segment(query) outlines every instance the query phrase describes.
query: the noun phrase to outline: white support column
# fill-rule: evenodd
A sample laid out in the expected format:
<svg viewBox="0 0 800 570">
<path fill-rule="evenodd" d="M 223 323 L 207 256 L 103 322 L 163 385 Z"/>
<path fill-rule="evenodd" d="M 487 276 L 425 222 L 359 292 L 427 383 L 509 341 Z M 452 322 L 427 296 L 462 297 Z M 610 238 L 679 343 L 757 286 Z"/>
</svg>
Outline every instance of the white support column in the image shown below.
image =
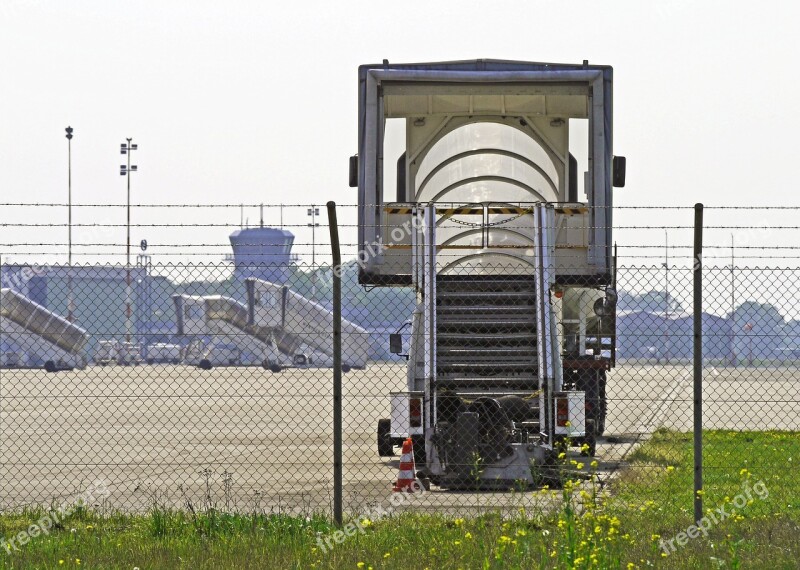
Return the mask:
<svg viewBox="0 0 800 570">
<path fill-rule="evenodd" d="M 424 281 L 423 288 L 425 313 L 424 318 L 424 340 L 426 349 L 424 370 L 425 380 L 425 391 L 424 395 L 425 411 L 425 433 L 427 460 L 431 463 L 433 446 L 432 442 L 433 428 L 435 424 L 436 396 L 434 386 L 436 379 L 437 364 L 436 359 L 436 224 L 436 210 L 434 204 L 430 204 L 424 208 L 421 232 L 423 243 L 420 249 L 421 257 L 421 276 Z"/>
<path fill-rule="evenodd" d="M 557 342 L 557 324 L 550 297 L 551 289 L 555 279 L 554 262 L 554 240 L 555 218 L 553 206 L 544 204 L 536 204 L 534 212 L 534 253 L 536 304 L 538 374 L 540 391 L 540 430 L 548 434 L 548 443 L 552 444 L 555 430 L 555 410 L 553 393 L 561 390 L 563 384 L 560 348 Z"/>
</svg>

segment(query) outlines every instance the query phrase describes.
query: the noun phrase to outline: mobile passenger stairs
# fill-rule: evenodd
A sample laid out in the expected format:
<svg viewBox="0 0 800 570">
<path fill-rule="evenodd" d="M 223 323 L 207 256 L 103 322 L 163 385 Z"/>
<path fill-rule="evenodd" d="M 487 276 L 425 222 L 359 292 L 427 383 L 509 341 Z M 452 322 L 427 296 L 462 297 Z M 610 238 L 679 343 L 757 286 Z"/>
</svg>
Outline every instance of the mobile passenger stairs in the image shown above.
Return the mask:
<svg viewBox="0 0 800 570">
<path fill-rule="evenodd" d="M 391 351 L 407 355 L 407 390 L 390 394 L 391 416 L 378 423 L 377 443 L 380 456 L 392 455 L 394 446 L 411 436 L 422 474 L 443 488 L 508 486 L 537 483 L 536 469 L 552 469 L 559 446 L 588 444 L 584 451 L 592 455 L 605 418 L 605 372 L 613 366 L 616 297 L 611 235 L 612 186 L 624 186 L 625 160 L 612 154 L 612 69 L 606 66 L 480 60 L 442 63 L 362 65 L 359 69 L 359 151 L 350 161 L 351 186 L 358 186 L 360 247 L 366 254 L 358 278 L 363 285 L 413 287 L 418 297 L 406 343 L 400 330 L 390 338 Z M 404 126 L 405 150 L 397 158 L 397 199 L 385 200 L 384 165 L 390 164 L 384 145 L 391 120 Z"/>
</svg>

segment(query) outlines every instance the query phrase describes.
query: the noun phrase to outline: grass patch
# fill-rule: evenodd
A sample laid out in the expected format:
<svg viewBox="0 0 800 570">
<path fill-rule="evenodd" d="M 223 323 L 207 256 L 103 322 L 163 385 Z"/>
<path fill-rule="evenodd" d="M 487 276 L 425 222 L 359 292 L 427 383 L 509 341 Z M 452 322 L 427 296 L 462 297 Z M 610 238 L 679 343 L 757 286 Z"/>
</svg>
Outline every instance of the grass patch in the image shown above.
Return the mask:
<svg viewBox="0 0 800 570">
<path fill-rule="evenodd" d="M 602 492 L 596 483 L 583 481 L 568 482 L 563 490 L 536 491 L 547 504 L 554 494 L 560 499 L 557 511 L 518 512 L 510 518 L 495 514 L 455 519 L 437 515 L 403 514 L 350 527 L 352 536 L 337 545 L 333 540 L 337 529 L 323 516 L 298 517 L 275 514 L 232 514 L 213 509 L 202 511 L 172 511 L 156 506 L 148 516 L 100 515 L 85 509 L 77 509 L 52 529 L 7 554 L 0 550 L 0 568 L 363 568 L 618 568 L 796 568 L 800 553 L 800 509 L 800 482 L 793 465 L 800 460 L 800 439 L 796 433 L 711 431 L 705 434 L 705 506 L 712 511 L 721 507 L 730 515 L 710 527 L 708 537 L 699 536 L 666 557 L 660 547 L 661 540 L 672 538 L 692 524 L 692 435 L 660 430 L 634 453 L 632 465 Z M 46 515 L 45 509 L 0 515 L 0 536 L 10 539 Z M 747 503 L 736 509 L 736 497 L 761 481 L 769 496 L 753 493 Z"/>
</svg>

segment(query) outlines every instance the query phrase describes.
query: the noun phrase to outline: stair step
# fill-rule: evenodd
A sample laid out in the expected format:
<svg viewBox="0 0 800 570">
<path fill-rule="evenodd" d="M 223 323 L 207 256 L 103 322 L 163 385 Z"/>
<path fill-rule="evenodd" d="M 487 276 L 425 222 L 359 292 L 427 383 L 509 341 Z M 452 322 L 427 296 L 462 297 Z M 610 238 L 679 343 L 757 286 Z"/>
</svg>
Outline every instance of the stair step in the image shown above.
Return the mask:
<svg viewBox="0 0 800 570">
<path fill-rule="evenodd" d="M 534 390 L 538 388 L 538 379 L 534 377 L 496 376 L 461 376 L 457 377 L 440 377 L 436 379 L 439 386 L 452 388 L 457 387 L 522 387 Z"/>
<path fill-rule="evenodd" d="M 446 373 L 455 373 L 464 375 L 487 376 L 499 375 L 502 372 L 529 372 L 533 373 L 537 367 L 537 364 L 533 362 L 501 362 L 447 362 L 437 363 L 437 371 L 439 374 Z"/>
<path fill-rule="evenodd" d="M 463 315 L 437 315 L 437 323 L 449 325 L 464 325 L 468 326 L 485 324 L 486 320 L 493 324 L 508 325 L 536 325 L 536 319 L 534 315 L 480 315 L 481 322 L 475 316 Z"/>
<path fill-rule="evenodd" d="M 528 345 L 535 347 L 537 339 L 535 334 L 510 334 L 504 335 L 496 333 L 492 334 L 449 332 L 444 331 L 438 334 L 439 345 L 446 345 L 452 343 L 456 343 L 469 342 L 467 343 L 486 346 L 503 345 Z"/>
<path fill-rule="evenodd" d="M 500 346 L 497 345 L 493 346 L 469 347 L 454 346 L 452 347 L 437 347 L 437 355 L 463 358 L 468 357 L 476 358 L 489 357 L 494 357 L 525 358 L 530 357 L 535 358 L 537 353 L 535 347 L 528 347 Z"/>
<path fill-rule="evenodd" d="M 500 314 L 505 315 L 527 314 L 532 315 L 536 315 L 536 308 L 532 305 L 439 305 L 436 309 L 436 314 L 439 315 L 465 314 L 476 315 L 486 314 L 491 315 L 496 315 Z"/>
</svg>

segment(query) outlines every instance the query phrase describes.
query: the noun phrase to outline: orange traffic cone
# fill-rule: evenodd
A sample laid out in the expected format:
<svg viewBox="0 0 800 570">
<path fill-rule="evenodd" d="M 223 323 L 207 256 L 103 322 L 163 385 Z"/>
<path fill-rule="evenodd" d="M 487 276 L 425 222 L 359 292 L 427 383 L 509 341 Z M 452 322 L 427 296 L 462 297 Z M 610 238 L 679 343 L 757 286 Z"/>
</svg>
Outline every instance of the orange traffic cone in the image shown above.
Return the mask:
<svg viewBox="0 0 800 570">
<path fill-rule="evenodd" d="M 394 492 L 406 492 L 413 493 L 416 485 L 415 466 L 413 448 L 413 440 L 409 437 L 404 442 L 402 448 L 402 453 L 400 461 L 398 479 L 393 489 Z"/>
</svg>

